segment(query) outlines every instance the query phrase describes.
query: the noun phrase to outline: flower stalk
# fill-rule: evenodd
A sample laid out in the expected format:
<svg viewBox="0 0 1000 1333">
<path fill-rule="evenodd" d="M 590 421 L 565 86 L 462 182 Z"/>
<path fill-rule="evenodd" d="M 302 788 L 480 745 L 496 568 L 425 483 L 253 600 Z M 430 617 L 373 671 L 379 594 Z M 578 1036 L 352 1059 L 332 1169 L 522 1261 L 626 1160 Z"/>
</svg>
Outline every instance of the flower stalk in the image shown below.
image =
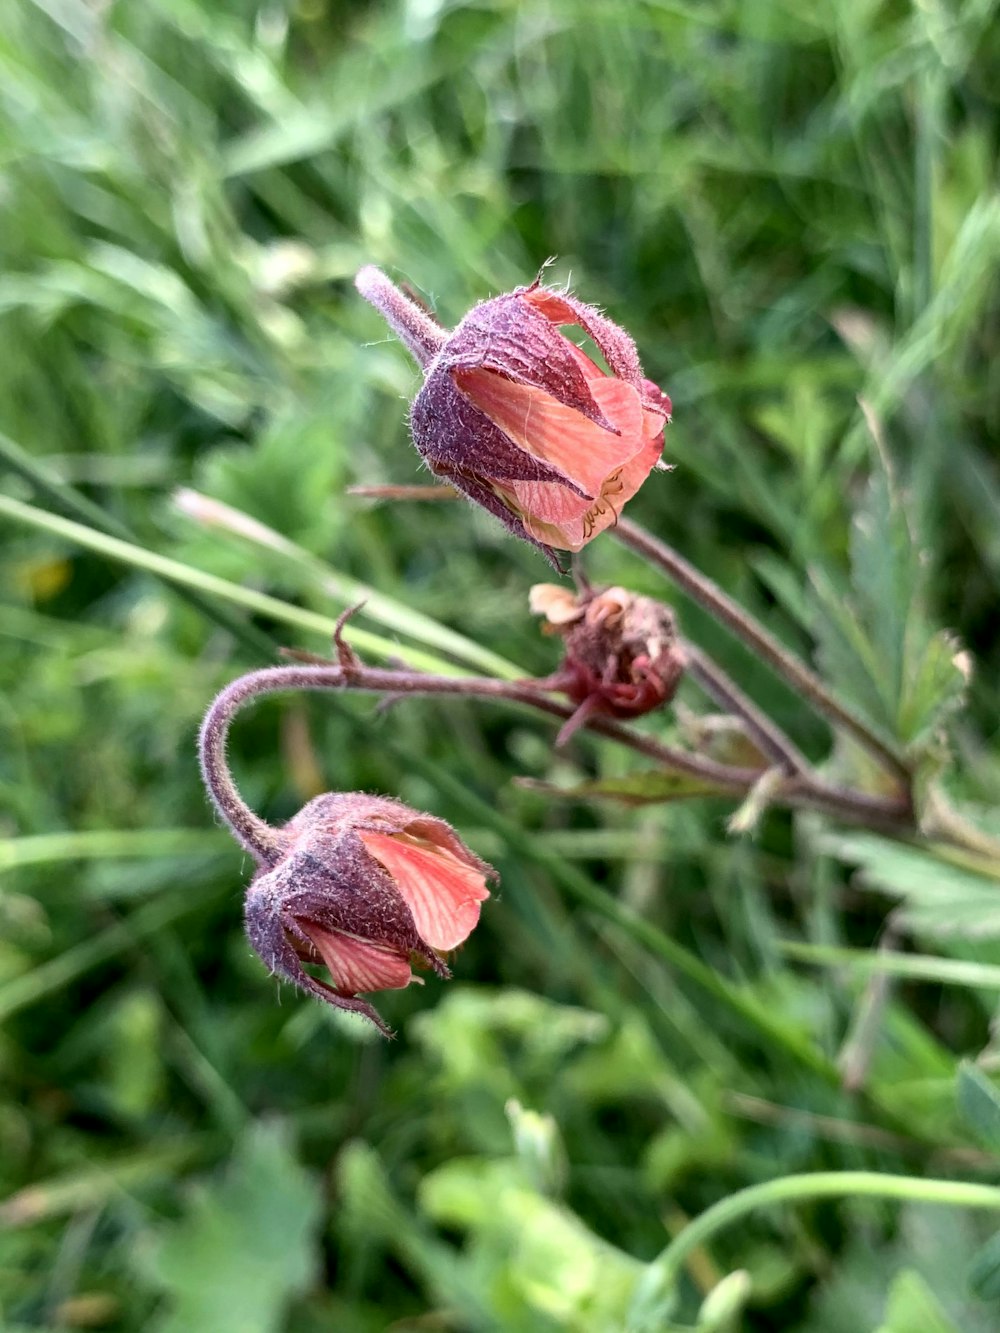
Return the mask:
<svg viewBox="0 0 1000 1333">
<path fill-rule="evenodd" d="M 495 678 L 438 676 L 414 671 L 369 667 L 358 662 L 349 666 L 308 664 L 271 667 L 250 673 L 226 687 L 210 708 L 202 730 L 202 759 L 206 782 L 217 808 L 243 846 L 256 856 L 261 846 L 267 855 L 268 827 L 243 804 L 225 765 L 225 737 L 233 715 L 253 697 L 297 690 L 348 690 L 392 696 L 456 696 L 501 701 L 534 709 L 562 722 L 572 719 L 576 709 L 550 696 L 543 681 L 507 681 Z M 785 777 L 774 793 L 774 803 L 796 808 L 814 809 L 863 826 L 907 837 L 915 831 L 908 802 L 901 799 L 877 796 L 832 784 L 807 771 Z M 737 767 L 666 744 L 649 735 L 605 717 L 590 716 L 583 726 L 654 761 L 660 768 L 699 780 L 736 799 L 746 797 L 756 785 L 767 767 Z"/>
<path fill-rule="evenodd" d="M 387 1037 L 393 1032 L 361 993 L 405 987 L 417 979 L 411 969 L 415 963 L 446 979 L 451 976 L 443 955 L 463 942 L 478 922 L 482 902 L 490 896 L 486 883 L 497 875 L 467 847 L 445 821 L 415 811 L 393 799 L 356 793 L 326 793 L 311 800 L 285 825 L 276 829 L 261 819 L 242 800 L 225 759 L 228 730 L 238 709 L 257 697 L 300 683 L 297 677 L 310 668 L 278 668 L 278 674 L 255 671 L 229 684 L 211 705 L 199 735 L 202 771 L 210 797 L 239 844 L 254 857 L 257 869 L 245 896 L 244 913 L 249 941 L 270 971 L 339 1009 L 361 1015 Z M 341 639 L 339 623 L 336 641 L 343 664 L 336 669 L 349 677 L 360 664 Z"/>
<path fill-rule="evenodd" d="M 613 531 L 617 540 L 667 575 L 676 586 L 744 642 L 754 654 L 788 682 L 815 710 L 852 737 L 878 761 L 906 790 L 909 786 L 910 774 L 900 754 L 888 744 L 847 704 L 833 693 L 823 680 L 716 584 L 670 546 L 630 520 L 620 519 Z"/>
</svg>

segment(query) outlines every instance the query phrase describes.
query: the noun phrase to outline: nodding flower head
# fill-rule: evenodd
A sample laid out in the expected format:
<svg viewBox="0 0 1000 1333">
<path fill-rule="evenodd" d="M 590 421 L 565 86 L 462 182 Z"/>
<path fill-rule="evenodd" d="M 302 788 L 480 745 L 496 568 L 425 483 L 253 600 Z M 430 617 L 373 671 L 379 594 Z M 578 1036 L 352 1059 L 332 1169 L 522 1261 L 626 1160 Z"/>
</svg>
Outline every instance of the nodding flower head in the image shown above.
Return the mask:
<svg viewBox="0 0 1000 1333">
<path fill-rule="evenodd" d="M 326 794 L 312 800 L 278 832 L 278 847 L 271 862 L 262 864 L 246 895 L 245 918 L 250 942 L 271 971 L 337 1007 L 365 1016 L 386 1036 L 392 1033 L 372 1006 L 358 994 L 405 987 L 415 979 L 412 964 L 424 965 L 446 979 L 450 974 L 441 955 L 462 943 L 477 925 L 482 901 L 490 895 L 485 883 L 496 873 L 466 847 L 445 821 L 416 812 L 396 800 L 359 794 Z"/>
<path fill-rule="evenodd" d="M 618 514 L 659 461 L 671 408 L 670 398 L 643 376 L 633 339 L 594 308 L 538 282 L 477 304 L 451 333 L 441 328 L 375 269 L 367 266 L 356 277 L 357 288 L 384 316 L 423 366 L 426 379 L 411 408 L 410 425 L 415 446 L 432 471 L 500 519 L 511 531 L 541 547 L 555 565 L 553 548 L 576 551 L 617 520 Z M 573 324 L 589 336 L 607 365 L 605 369 L 560 330 Z"/>
</svg>

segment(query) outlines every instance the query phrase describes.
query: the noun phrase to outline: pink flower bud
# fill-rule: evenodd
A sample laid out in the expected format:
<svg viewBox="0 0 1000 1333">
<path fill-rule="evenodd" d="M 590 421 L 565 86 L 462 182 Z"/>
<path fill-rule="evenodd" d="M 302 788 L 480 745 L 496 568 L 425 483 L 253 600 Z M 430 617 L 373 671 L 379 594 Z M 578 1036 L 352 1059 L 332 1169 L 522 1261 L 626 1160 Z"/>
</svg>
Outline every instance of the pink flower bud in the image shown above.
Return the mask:
<svg viewBox="0 0 1000 1333">
<path fill-rule="evenodd" d="M 546 617 L 546 631 L 563 636 L 566 656 L 558 673 L 548 682 L 580 706 L 560 734 L 559 743 L 564 743 L 578 726 L 594 713 L 619 718 L 637 717 L 670 702 L 678 687 L 686 662 L 671 609 L 649 597 L 635 595 L 618 586 L 598 591 L 588 588 L 575 593 L 561 585 L 539 584 L 530 589 L 530 610 Z"/>
<path fill-rule="evenodd" d="M 536 283 L 478 304 L 449 335 L 392 286 L 380 271 L 368 266 L 357 275 L 358 290 L 382 313 L 424 367 L 426 379 L 411 408 L 410 423 L 414 444 L 433 472 L 493 513 L 512 531 L 541 547 L 555 564 L 553 548 L 575 551 L 616 521 L 622 506 L 633 496 L 660 459 L 671 399 L 643 376 L 632 338 L 595 308 Z M 593 340 L 608 365 L 606 371 L 559 330 L 563 325 L 577 325 Z"/>
<path fill-rule="evenodd" d="M 280 852 L 274 864 L 263 865 L 248 889 L 244 913 L 250 941 L 270 970 L 337 1007 L 364 1015 L 386 1035 L 392 1034 L 373 1007 L 357 993 L 405 987 L 415 979 L 410 964 L 422 963 L 444 978 L 450 974 L 440 955 L 462 943 L 478 923 L 481 902 L 489 896 L 485 882 L 496 874 L 464 845 L 445 821 L 419 813 L 395 800 L 358 794 L 325 794 L 309 802 L 280 832 Z M 302 964 L 317 964 L 330 978 L 315 976 Z"/>
</svg>

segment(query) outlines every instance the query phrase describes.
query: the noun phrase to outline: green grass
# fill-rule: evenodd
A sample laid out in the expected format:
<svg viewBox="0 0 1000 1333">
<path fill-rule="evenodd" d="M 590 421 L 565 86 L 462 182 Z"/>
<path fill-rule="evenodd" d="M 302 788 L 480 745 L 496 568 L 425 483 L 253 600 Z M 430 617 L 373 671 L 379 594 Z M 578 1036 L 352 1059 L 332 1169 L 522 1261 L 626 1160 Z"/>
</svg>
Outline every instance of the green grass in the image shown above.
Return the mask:
<svg viewBox="0 0 1000 1333">
<path fill-rule="evenodd" d="M 996 184 L 1000 24 L 993 0 L 912 6 L 861 0 L 459 4 L 27 1 L 4 14 L 0 63 L 0 1325 L 12 1329 L 252 1333 L 436 1328 L 460 1333 L 617 1333 L 627 1327 L 832 1333 L 988 1333 L 999 1326 L 995 1214 L 957 1207 L 1000 1181 L 995 1015 L 1000 939 L 995 865 L 771 809 L 751 839 L 727 836 L 725 801 L 632 807 L 551 799 L 514 777 L 563 786 L 627 777 L 635 759 L 592 737 L 554 754 L 550 723 L 494 705 L 411 699 L 380 715 L 369 700 L 284 697 L 239 719 L 231 758 L 249 801 L 278 822 L 321 787 L 386 792 L 449 819 L 501 872 L 503 888 L 454 962 L 455 979 L 381 997 L 393 1044 L 269 981 L 241 934 L 244 858 L 214 825 L 198 779 L 193 739 L 214 691 L 287 645 L 324 653 L 338 613 L 371 590 L 353 642 L 369 659 L 512 676 L 553 671 L 557 652 L 527 611 L 528 587 L 552 574 L 534 552 L 464 505 L 374 505 L 347 486 L 422 480 L 404 425 L 417 374 L 350 283 L 365 262 L 409 283 L 451 324 L 474 302 L 530 279 L 543 262 L 634 333 L 646 371 L 673 395 L 669 476 L 653 476 L 628 511 L 696 562 L 898 744 L 920 747 L 922 784 L 988 833 L 999 824 L 1000 549 L 1000 199 Z M 870 782 L 868 766 L 697 608 L 677 598 L 683 625 L 834 779 Z M 606 536 L 586 552 L 589 576 L 666 597 L 661 578 Z M 181 487 L 265 524 L 250 540 L 176 502 Z M 971 653 L 973 679 L 956 707 L 944 629 Z M 875 412 L 885 456 L 874 445 L 857 400 Z M 801 1185 L 842 1171 L 852 1188 Z M 878 1195 L 872 1174 L 907 1182 Z M 680 744 L 676 717 L 653 729 Z"/>
</svg>

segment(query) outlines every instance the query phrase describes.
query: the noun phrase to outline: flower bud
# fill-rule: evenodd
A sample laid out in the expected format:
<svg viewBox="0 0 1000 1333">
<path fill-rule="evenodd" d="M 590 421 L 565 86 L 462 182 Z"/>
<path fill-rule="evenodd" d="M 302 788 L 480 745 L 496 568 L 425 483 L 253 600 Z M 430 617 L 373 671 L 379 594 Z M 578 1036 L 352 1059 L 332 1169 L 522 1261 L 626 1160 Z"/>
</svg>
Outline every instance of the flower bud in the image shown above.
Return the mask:
<svg viewBox="0 0 1000 1333">
<path fill-rule="evenodd" d="M 561 585 L 539 584 L 530 590 L 530 609 L 546 617 L 545 631 L 563 636 L 566 651 L 561 669 L 549 682 L 581 706 L 558 737 L 562 744 L 588 716 L 596 713 L 618 718 L 636 717 L 668 703 L 675 694 L 686 663 L 671 609 L 661 603 L 614 586 L 600 591 L 588 588 L 575 592 Z"/>
<path fill-rule="evenodd" d="M 270 970 L 337 1007 L 364 1015 L 386 1035 L 392 1034 L 373 1007 L 357 993 L 406 987 L 414 979 L 411 963 L 422 963 L 444 978 L 450 974 L 440 955 L 465 941 L 479 920 L 481 902 L 489 896 L 485 881 L 496 873 L 469 850 L 445 821 L 419 813 L 392 799 L 358 794 L 323 794 L 311 801 L 280 830 L 279 851 L 272 863 L 263 865 L 249 887 L 244 908 L 249 940 Z M 302 964 L 315 964 L 324 969 L 329 979 L 311 974 Z"/>
<path fill-rule="evenodd" d="M 414 444 L 431 470 L 500 519 L 511 531 L 541 547 L 555 564 L 553 548 L 575 551 L 617 520 L 618 514 L 659 461 L 671 408 L 670 398 L 643 376 L 632 338 L 594 308 L 538 282 L 476 305 L 450 334 L 429 322 L 377 269 L 367 267 L 357 275 L 357 287 L 380 310 L 425 367 L 425 383 L 411 406 L 410 423 Z M 563 325 L 576 325 L 589 335 L 608 365 L 606 371 L 559 330 Z"/>
</svg>

